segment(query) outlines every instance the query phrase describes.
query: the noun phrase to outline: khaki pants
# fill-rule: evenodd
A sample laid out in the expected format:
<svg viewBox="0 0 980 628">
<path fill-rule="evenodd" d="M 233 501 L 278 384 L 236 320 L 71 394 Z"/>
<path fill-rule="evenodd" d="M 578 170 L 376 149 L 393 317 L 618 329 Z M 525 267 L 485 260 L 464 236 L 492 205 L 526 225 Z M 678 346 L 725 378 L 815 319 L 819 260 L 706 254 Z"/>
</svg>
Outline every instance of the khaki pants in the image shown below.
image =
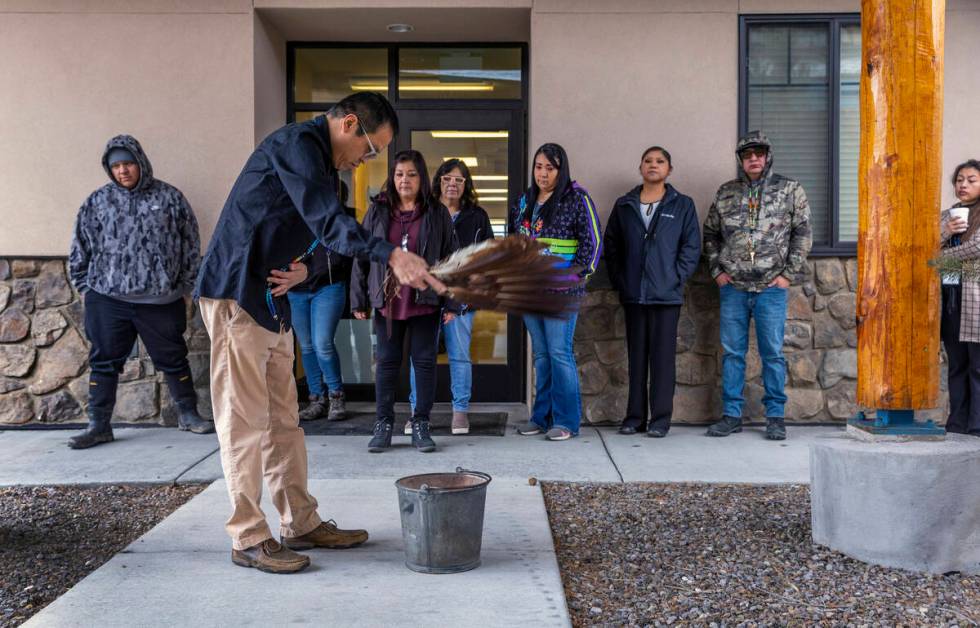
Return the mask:
<svg viewBox="0 0 980 628">
<path fill-rule="evenodd" d="M 232 505 L 232 514 L 225 524 L 235 549 L 244 549 L 273 537 L 260 506 L 263 476 L 267 481 L 274 505 L 280 514 L 280 535 L 287 537 L 301 536 L 315 529 L 321 522 L 317 512 L 317 501 L 309 493 L 307 487 L 308 462 L 303 430 L 299 427 L 297 394 L 292 370 L 294 361 L 293 334 L 270 332 L 256 323 L 234 300 L 200 298 L 200 310 L 211 340 L 211 395 L 223 469 Z"/>
</svg>

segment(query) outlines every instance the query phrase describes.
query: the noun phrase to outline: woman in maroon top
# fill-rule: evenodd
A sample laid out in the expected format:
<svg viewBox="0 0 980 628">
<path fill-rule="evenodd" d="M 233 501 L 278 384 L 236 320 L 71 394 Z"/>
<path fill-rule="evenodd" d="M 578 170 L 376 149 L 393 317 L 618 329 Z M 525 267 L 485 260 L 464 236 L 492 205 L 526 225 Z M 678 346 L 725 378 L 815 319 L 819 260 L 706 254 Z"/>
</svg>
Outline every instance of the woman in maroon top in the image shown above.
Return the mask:
<svg viewBox="0 0 980 628">
<path fill-rule="evenodd" d="M 374 309 L 374 328 L 377 339 L 376 360 L 376 385 L 377 417 L 368 451 L 378 453 L 390 447 L 394 420 L 395 391 L 403 357 L 402 349 L 408 337 L 410 356 L 415 369 L 417 398 L 412 419 L 412 443 L 421 452 L 435 451 L 435 445 L 429 433 L 429 415 L 434 401 L 436 359 L 440 321 L 449 322 L 455 317 L 456 306 L 447 302 L 430 289 L 420 290 L 402 285 L 394 295 L 386 295 L 388 272 L 383 264 L 355 260 L 351 281 L 351 307 L 357 319 L 368 319 Z M 377 196 L 364 219 L 363 226 L 374 235 L 385 238 L 403 250 L 417 253 L 431 265 L 451 254 L 457 247 L 452 220 L 446 208 L 432 202 L 430 184 L 424 159 L 418 151 L 409 150 L 398 153 L 394 159 L 382 192 Z"/>
</svg>

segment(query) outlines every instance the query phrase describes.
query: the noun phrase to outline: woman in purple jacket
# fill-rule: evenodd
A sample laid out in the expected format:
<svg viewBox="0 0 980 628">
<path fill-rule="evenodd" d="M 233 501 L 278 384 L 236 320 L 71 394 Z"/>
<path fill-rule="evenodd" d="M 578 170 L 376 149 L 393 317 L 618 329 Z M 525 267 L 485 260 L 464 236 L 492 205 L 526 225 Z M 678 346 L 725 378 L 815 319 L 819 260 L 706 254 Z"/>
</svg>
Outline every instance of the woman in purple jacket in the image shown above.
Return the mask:
<svg viewBox="0 0 980 628">
<path fill-rule="evenodd" d="M 587 191 L 571 180 L 566 152 L 559 144 L 546 143 L 534 155 L 531 187 L 521 197 L 511 212 L 512 231 L 548 244 L 550 254 L 563 258 L 565 265 L 578 269 L 582 281 L 566 291 L 570 294 L 584 295 L 584 280 L 595 271 L 601 248 L 601 227 L 595 206 Z M 578 434 L 581 418 L 581 398 L 573 342 L 577 313 L 563 318 L 553 319 L 525 314 L 524 323 L 531 337 L 535 377 L 535 398 L 530 421 L 518 430 L 519 435 L 545 434 L 549 440 L 566 440 Z"/>
</svg>

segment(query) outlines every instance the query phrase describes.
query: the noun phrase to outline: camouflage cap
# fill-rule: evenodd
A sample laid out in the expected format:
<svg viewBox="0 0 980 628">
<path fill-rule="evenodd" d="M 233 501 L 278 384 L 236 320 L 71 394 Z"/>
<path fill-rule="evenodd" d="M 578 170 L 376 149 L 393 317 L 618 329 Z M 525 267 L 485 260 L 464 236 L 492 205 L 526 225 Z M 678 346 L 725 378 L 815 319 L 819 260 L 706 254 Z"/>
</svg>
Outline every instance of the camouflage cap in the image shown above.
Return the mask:
<svg viewBox="0 0 980 628">
<path fill-rule="evenodd" d="M 735 150 L 737 157 L 744 149 L 752 147 L 763 147 L 771 153 L 772 147 L 771 143 L 765 134 L 759 130 L 753 130 L 740 138 Z"/>
</svg>

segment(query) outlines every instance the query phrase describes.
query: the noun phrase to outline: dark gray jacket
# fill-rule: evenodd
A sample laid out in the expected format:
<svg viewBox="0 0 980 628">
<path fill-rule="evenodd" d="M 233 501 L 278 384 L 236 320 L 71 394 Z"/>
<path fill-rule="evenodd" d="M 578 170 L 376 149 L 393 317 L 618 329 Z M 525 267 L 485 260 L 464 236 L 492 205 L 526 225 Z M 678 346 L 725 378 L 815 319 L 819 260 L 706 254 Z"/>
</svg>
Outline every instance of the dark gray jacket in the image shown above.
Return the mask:
<svg viewBox="0 0 980 628">
<path fill-rule="evenodd" d="M 419 233 L 417 254 L 424 258 L 430 267 L 459 249 L 451 217 L 447 209 L 437 202 L 424 211 Z M 385 305 L 384 284 L 388 269 L 386 264 L 355 258 L 351 275 L 350 297 L 351 311 L 367 311 L 371 309 L 382 309 Z M 383 238 L 387 241 L 391 218 L 391 206 L 383 194 L 378 194 L 365 216 L 362 227 L 376 238 Z M 415 303 L 422 305 L 445 306 L 449 311 L 459 312 L 459 305 L 442 298 L 431 289 L 414 290 Z"/>
<path fill-rule="evenodd" d="M 137 140 L 129 135 L 119 135 L 109 140 L 101 161 L 110 181 L 90 195 L 79 209 L 69 256 L 69 267 L 72 283 L 79 292 L 92 289 L 101 294 L 130 301 L 149 303 L 168 303 L 192 292 L 200 264 L 200 239 L 196 218 L 187 200 L 177 188 L 154 178 L 151 164 Z M 109 151 L 118 147 L 124 148 L 133 154 L 139 165 L 141 176 L 136 188 L 129 190 L 114 181 L 107 160 Z"/>
</svg>

